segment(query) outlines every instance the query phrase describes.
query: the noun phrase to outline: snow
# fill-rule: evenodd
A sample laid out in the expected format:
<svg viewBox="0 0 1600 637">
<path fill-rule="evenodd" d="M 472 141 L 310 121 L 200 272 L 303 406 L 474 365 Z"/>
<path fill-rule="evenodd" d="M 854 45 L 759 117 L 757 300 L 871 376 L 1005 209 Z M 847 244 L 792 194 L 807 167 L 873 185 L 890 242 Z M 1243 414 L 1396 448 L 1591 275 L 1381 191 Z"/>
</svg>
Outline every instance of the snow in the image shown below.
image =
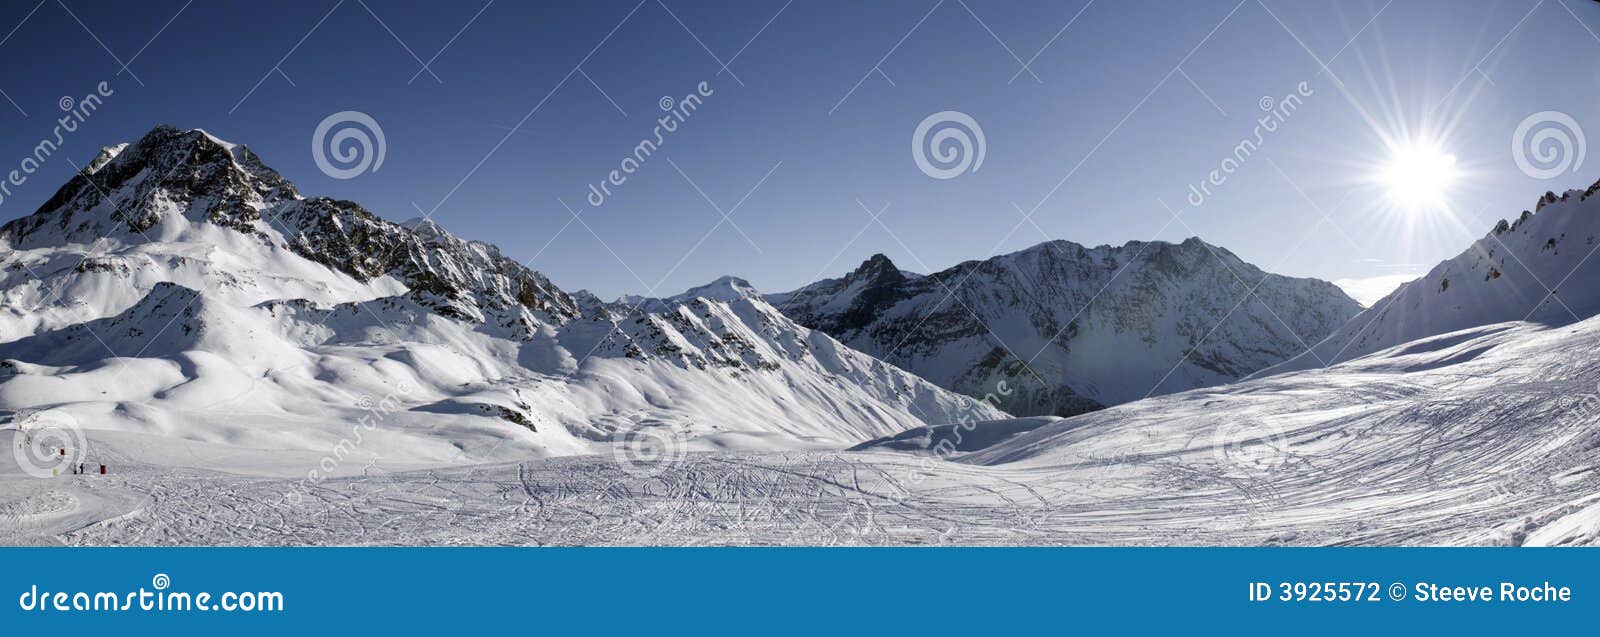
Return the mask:
<svg viewBox="0 0 1600 637">
<path fill-rule="evenodd" d="M 1566 309 L 1542 302 L 1528 321 L 1501 310 L 1511 262 L 1470 251 L 1393 294 L 1395 308 L 1428 308 L 1426 316 L 1370 310 L 1374 336 L 1337 362 L 1138 400 L 1070 418 L 1012 418 L 792 320 L 743 281 L 730 277 L 635 311 L 560 291 L 543 277 L 507 262 L 491 245 L 461 240 L 434 225 L 411 230 L 325 200 L 306 200 L 238 145 L 218 165 L 176 165 L 208 179 L 206 192 L 176 192 L 139 162 L 161 162 L 163 149 L 133 145 L 95 174 L 117 185 L 108 199 L 90 195 L 77 176 L 52 208 L 0 231 L 0 409 L 0 444 L 16 449 L 23 415 L 42 411 L 83 430 L 85 462 L 109 465 L 110 473 L 33 478 L 0 453 L 0 543 L 94 545 L 654 544 L 1573 545 L 1600 543 L 1600 322 L 1587 300 L 1600 273 L 1578 267 L 1594 215 L 1578 216 L 1584 196 L 1550 197 L 1539 213 L 1496 232 L 1540 278 L 1558 282 Z M 1118 360 L 1094 378 L 1125 382 L 1156 359 L 1131 324 L 1076 343 L 1072 355 Z M 1177 296 L 1119 296 L 1128 317 L 1163 335 L 1184 320 L 1169 313 L 1132 311 L 1153 298 L 1195 299 L 1197 287 L 1137 276 Z M 918 360 L 952 366 L 993 349 L 966 338 L 946 341 Z M 978 295 L 1004 336 L 1023 334 L 1033 323 L 998 297 Z M 1159 247 L 1161 259 L 1234 262 L 1188 242 Z M 374 237 L 408 256 L 397 265 L 361 251 L 351 236 Z M 151 139 L 205 152 L 210 137 L 159 128 Z M 1280 299 L 1328 299 L 1320 285 L 1281 280 Z M 1086 273 L 1106 270 L 1117 250 L 1079 248 Z M 231 198 L 287 215 L 283 222 L 213 205 Z M 1224 341 L 1243 348 L 1269 318 L 1227 330 Z M 114 214 L 109 199 L 152 221 L 142 233 Z M 1435 275 L 1450 276 L 1459 297 L 1425 296 Z M 1009 259 L 1036 265 L 1065 243 Z M 976 282 L 985 295 L 1005 290 L 998 276 Z M 1554 239 L 1545 256 L 1521 254 Z M 1474 284 L 1492 266 L 1503 274 Z"/>
<path fill-rule="evenodd" d="M 0 256 L 0 410 L 54 410 L 98 435 L 139 435 L 283 456 L 340 448 L 353 436 L 352 423 L 374 422 L 346 454 L 393 468 L 608 452 L 613 438 L 645 426 L 668 432 L 690 450 L 834 448 L 920 426 L 1005 416 L 1000 410 L 950 392 L 793 323 L 737 278 L 667 301 L 654 313 L 579 315 L 573 301 L 542 276 L 504 258 L 493 245 L 459 239 L 434 223 L 390 224 L 346 202 L 304 199 L 245 149 L 198 132 L 159 128 L 112 158 L 94 186 L 76 176 L 49 207 L 0 229 L 0 238 L 18 247 Z M 216 203 L 232 198 L 266 214 L 220 218 Z M 141 229 L 128 216 L 150 219 Z"/>
<path fill-rule="evenodd" d="M 1531 546 L 1593 545 L 1600 542 L 1600 496 L 1588 498 L 1592 502 L 1585 506 L 1575 503 L 1567 507 L 1577 510 L 1533 529 L 1526 537 L 1522 545 Z"/>
<path fill-rule="evenodd" d="M 1555 325 L 1573 322 L 1600 313 L 1600 260 L 1590 259 L 1600 247 L 1600 197 L 1600 182 L 1586 190 L 1573 190 L 1558 196 L 1550 192 L 1540 199 L 1536 212 L 1524 211 L 1515 222 L 1503 221 L 1459 255 L 1437 265 L 1424 276 L 1398 288 L 1319 343 L 1311 351 L 1256 375 L 1317 367 L 1353 358 L 1410 341 L 1470 327 L 1509 321 L 1533 321 Z"/>
<path fill-rule="evenodd" d="M 883 255 L 875 255 L 843 278 L 823 280 L 790 293 L 767 297 L 802 324 L 828 332 L 850 346 L 904 368 L 945 387 L 978 397 L 996 393 L 1002 381 L 1010 392 L 999 405 L 1017 415 L 1068 415 L 1156 395 L 1227 382 L 1294 357 L 1356 315 L 1362 308 L 1329 282 L 1297 279 L 1266 273 L 1222 248 L 1192 238 L 1179 244 L 1157 242 L 1091 247 L 1057 240 L 982 261 L 970 261 L 924 277 L 907 276 Z"/>
<path fill-rule="evenodd" d="M 222 146 L 230 151 L 234 150 L 237 145 L 223 140 L 202 129 L 197 128 L 192 130 L 194 130 L 202 134 L 215 143 Z"/>
<path fill-rule="evenodd" d="M 749 282 L 737 277 L 729 276 L 723 276 L 706 285 L 695 287 L 670 299 L 679 302 L 688 302 L 696 298 L 703 298 L 719 301 L 732 301 L 744 298 L 761 297 L 760 293 Z"/>
<path fill-rule="evenodd" d="M 992 421 L 957 423 L 945 425 L 918 427 L 888 437 L 871 440 L 851 447 L 850 451 L 890 450 L 911 452 L 924 455 L 936 455 L 943 459 L 949 459 L 997 445 L 1014 437 L 1063 420 L 1056 417 L 1027 417 Z"/>
<path fill-rule="evenodd" d="M 110 461 L 113 474 L 0 482 L 0 535 L 20 543 L 117 544 L 1151 544 L 1438 545 L 1589 544 L 1600 540 L 1600 429 L 1595 428 L 1600 363 L 1588 355 L 1600 345 L 1600 318 L 1558 328 L 1523 322 L 1488 326 L 1390 349 L 1338 365 L 1150 399 L 1068 419 L 1037 418 L 915 429 L 844 452 L 839 445 L 782 436 L 732 441 L 710 437 L 651 476 L 627 472 L 609 453 L 556 457 L 494 451 L 439 414 L 426 419 L 435 427 L 455 427 L 466 453 L 441 457 L 410 439 L 373 439 L 310 489 L 298 485 L 323 452 L 309 439 L 299 450 L 261 447 L 241 430 L 276 427 L 314 433 L 317 425 L 281 414 L 238 415 L 238 439 L 192 440 L 161 432 L 91 431 L 93 461 Z M 963 430 L 961 449 L 942 455 L 924 442 Z M 377 430 L 400 435 L 408 424 Z"/>
</svg>

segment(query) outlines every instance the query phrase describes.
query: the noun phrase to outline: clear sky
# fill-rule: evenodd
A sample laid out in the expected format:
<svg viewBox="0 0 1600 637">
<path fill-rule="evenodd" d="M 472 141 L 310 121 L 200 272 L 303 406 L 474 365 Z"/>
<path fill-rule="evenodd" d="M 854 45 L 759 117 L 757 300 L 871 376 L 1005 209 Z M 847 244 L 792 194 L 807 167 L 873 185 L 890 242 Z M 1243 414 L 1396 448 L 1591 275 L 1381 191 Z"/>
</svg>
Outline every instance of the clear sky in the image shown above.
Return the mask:
<svg viewBox="0 0 1600 637">
<path fill-rule="evenodd" d="M 1586 187 L 1600 177 L 1600 158 L 1547 179 L 1519 168 L 1511 141 L 1524 118 L 1550 110 L 1595 133 L 1600 126 L 1600 3 L 1571 0 L 1462 1 L 1018 2 L 912 0 L 879 2 L 627 0 L 562 3 L 330 1 L 299 3 L 149 1 L 140 3 L 32 0 L 0 6 L 6 73 L 0 76 L 0 160 L 9 171 L 51 132 L 63 95 L 80 99 L 104 80 L 114 92 L 33 178 L 0 202 L 0 220 L 29 214 L 102 145 L 132 140 L 156 123 L 199 128 L 250 147 L 307 193 L 354 200 L 393 220 L 426 215 L 458 235 L 494 242 L 572 291 L 669 294 L 729 273 L 774 292 L 847 271 L 877 251 L 910 270 L 928 271 L 1058 238 L 1091 245 L 1199 236 L 1273 272 L 1348 281 L 1421 272 L 1552 190 Z M 320 171 L 310 147 L 319 122 L 340 110 L 366 113 L 382 126 L 385 154 L 381 168 L 339 181 Z M 931 179 L 915 162 L 911 137 L 924 118 L 944 110 L 965 113 L 983 129 L 982 167 L 950 179 Z M 1402 207 L 1376 178 L 1391 154 L 1385 143 L 1414 137 L 1455 157 L 1460 178 L 1429 196 L 1425 208 Z M 663 95 L 680 101 L 705 82 L 711 95 L 597 208 L 587 196 L 656 127 Z M 1264 96 L 1280 101 L 1304 84 L 1307 96 L 1196 208 L 1189 191 L 1254 135 Z"/>
</svg>

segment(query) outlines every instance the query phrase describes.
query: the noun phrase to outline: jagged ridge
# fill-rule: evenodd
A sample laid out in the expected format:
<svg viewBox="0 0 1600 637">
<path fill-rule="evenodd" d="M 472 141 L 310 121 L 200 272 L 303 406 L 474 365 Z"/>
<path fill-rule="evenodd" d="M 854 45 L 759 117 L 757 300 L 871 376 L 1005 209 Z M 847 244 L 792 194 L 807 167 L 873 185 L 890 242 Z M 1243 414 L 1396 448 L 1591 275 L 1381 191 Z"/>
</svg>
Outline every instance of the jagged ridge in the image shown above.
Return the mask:
<svg viewBox="0 0 1600 637">
<path fill-rule="evenodd" d="M 1192 238 L 1180 244 L 1132 242 L 1119 247 L 1088 248 L 1068 241 L 1054 241 L 982 261 L 969 261 L 927 276 L 908 276 L 880 253 L 849 274 L 768 298 L 800 323 L 830 333 L 847 344 L 970 396 L 1007 395 L 1003 407 L 1021 415 L 1069 415 L 1142 397 L 1230 381 L 1300 353 L 1360 311 L 1360 306 L 1331 283 L 1266 274 L 1226 250 Z"/>
</svg>

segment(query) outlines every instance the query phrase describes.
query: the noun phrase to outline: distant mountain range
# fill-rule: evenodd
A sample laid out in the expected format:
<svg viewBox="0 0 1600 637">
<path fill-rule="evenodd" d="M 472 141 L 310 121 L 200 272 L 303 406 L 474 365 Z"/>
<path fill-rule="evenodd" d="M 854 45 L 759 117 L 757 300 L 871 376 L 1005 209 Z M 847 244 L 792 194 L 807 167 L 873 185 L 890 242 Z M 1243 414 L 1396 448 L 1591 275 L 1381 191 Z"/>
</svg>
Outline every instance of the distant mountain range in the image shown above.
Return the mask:
<svg viewBox="0 0 1600 637">
<path fill-rule="evenodd" d="M 674 444 L 715 448 L 823 445 L 836 447 L 921 426 L 1002 417 L 1002 412 L 860 353 L 790 320 L 756 295 L 690 294 L 635 312 L 605 312 L 591 295 L 568 295 L 541 274 L 505 257 L 493 245 L 460 239 L 427 221 L 389 222 L 350 201 L 305 197 L 249 150 L 200 131 L 160 126 L 133 143 L 108 148 L 34 213 L 0 228 L 0 410 L 59 409 L 92 428 L 270 449 L 334 448 L 381 402 L 383 425 L 366 440 L 415 458 L 592 454 L 617 436 L 640 430 Z"/>
<path fill-rule="evenodd" d="M 769 296 L 731 275 L 672 297 L 604 300 L 584 291 L 569 293 L 485 243 L 457 238 L 429 221 L 390 222 L 352 202 L 307 197 L 248 150 L 200 131 L 158 126 L 136 142 L 107 148 L 35 213 L 0 226 L 0 421 L 14 441 L 24 423 L 80 424 L 90 459 L 113 462 L 118 481 L 9 480 L 11 503 L 0 534 L 86 543 L 638 543 L 839 541 L 834 513 L 865 513 L 866 543 L 1197 544 L 1593 544 L 1600 540 L 1594 349 L 1600 342 L 1599 186 L 1543 196 L 1535 209 L 1498 225 L 1464 252 L 1364 310 L 1330 283 L 1271 275 L 1200 239 L 1090 248 L 1060 240 L 923 275 L 903 271 L 879 254 L 844 276 Z"/>
<path fill-rule="evenodd" d="M 1178 244 L 1156 241 L 1090 248 L 1057 240 L 982 261 L 969 261 L 926 276 L 903 273 L 884 255 L 875 255 L 844 277 L 820 281 L 789 293 L 770 295 L 766 298 L 801 324 L 829 333 L 847 344 L 953 390 L 975 396 L 994 395 L 1003 382 L 1010 393 L 1000 405 L 1017 415 L 1071 415 L 1145 397 L 1228 382 L 1301 353 L 1358 314 L 1362 307 L 1329 282 L 1268 274 L 1224 249 L 1193 238 Z"/>
<path fill-rule="evenodd" d="M 1543 197 L 1536 211 L 1502 224 L 1466 252 L 1365 310 L 1330 282 L 1273 275 L 1199 239 L 1093 247 L 1057 241 L 924 275 L 906 272 L 879 254 L 844 276 L 767 296 L 732 275 L 666 299 L 631 297 L 608 303 L 584 291 L 570 293 L 486 243 L 464 240 L 427 221 L 390 222 L 351 202 L 306 196 L 249 150 L 200 131 L 160 126 L 135 142 L 107 148 L 34 213 L 0 228 L 0 410 L 59 408 L 114 430 L 287 447 L 335 443 L 344 424 L 366 412 L 362 397 L 389 397 L 400 407 L 387 416 L 393 436 L 430 453 L 587 454 L 621 433 L 641 427 L 693 446 L 716 449 L 846 445 L 926 427 L 1020 415 L 1072 415 L 1134 400 L 1355 357 L 1418 338 L 1509 319 L 1568 320 L 1600 311 L 1600 292 L 1578 283 L 1596 278 L 1594 188 Z"/>
</svg>

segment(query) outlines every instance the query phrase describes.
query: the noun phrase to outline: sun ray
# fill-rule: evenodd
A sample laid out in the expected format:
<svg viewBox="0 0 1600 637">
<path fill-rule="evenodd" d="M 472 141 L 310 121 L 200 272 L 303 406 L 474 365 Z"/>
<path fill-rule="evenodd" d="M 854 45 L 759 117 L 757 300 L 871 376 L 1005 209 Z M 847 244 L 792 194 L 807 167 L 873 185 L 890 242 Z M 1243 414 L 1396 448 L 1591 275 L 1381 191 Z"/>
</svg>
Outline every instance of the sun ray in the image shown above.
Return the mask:
<svg viewBox="0 0 1600 637">
<path fill-rule="evenodd" d="M 1422 139 L 1391 144 L 1387 161 L 1380 169 L 1378 177 L 1386 189 L 1390 200 L 1396 207 L 1413 212 L 1445 207 L 1451 190 L 1459 175 L 1455 156 L 1446 152 L 1436 143 Z"/>
</svg>

